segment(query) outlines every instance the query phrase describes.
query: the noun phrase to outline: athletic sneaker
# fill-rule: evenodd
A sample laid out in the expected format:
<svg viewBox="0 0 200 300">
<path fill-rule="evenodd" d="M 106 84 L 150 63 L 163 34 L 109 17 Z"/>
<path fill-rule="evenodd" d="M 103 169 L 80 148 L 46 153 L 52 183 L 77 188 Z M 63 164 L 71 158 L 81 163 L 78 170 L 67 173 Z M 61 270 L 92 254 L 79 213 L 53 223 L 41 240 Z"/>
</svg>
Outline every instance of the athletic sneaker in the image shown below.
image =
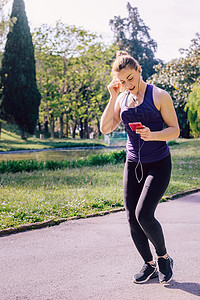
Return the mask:
<svg viewBox="0 0 200 300">
<path fill-rule="evenodd" d="M 157 273 L 156 262 L 154 265 L 148 264 L 150 263 L 145 263 L 142 268 L 140 272 L 134 276 L 133 281 L 134 279 L 134 283 L 143 283 L 149 280 L 150 279 L 157 277 L 158 277 L 158 271 Z"/>
<path fill-rule="evenodd" d="M 172 258 L 168 256 L 167 258 L 162 258 L 164 257 L 158 258 L 159 274 L 159 279 L 160 283 L 164 283 L 162 284 L 169 282 L 170 279 L 172 279 L 173 273 L 173 260 Z"/>
</svg>

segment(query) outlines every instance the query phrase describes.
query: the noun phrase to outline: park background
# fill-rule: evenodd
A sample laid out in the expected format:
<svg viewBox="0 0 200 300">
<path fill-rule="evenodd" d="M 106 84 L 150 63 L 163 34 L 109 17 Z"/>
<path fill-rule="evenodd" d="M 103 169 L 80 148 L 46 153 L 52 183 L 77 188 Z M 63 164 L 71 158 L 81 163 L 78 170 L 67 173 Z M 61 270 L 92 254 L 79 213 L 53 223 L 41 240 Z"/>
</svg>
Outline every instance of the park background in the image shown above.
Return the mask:
<svg viewBox="0 0 200 300">
<path fill-rule="evenodd" d="M 112 34 L 103 29 L 101 34 L 95 31 L 58 19 L 53 23 L 40 23 L 36 28 L 28 22 L 25 5 L 31 6 L 30 1 L 16 0 L 3 0 L 0 7 L 1 27 L 1 74 L 0 124 L 1 132 L 0 150 L 4 153 L 10 150 L 26 150 L 50 148 L 64 148 L 86 146 L 107 147 L 100 130 L 100 118 L 109 98 L 109 94 L 106 87 L 111 79 L 111 66 L 117 50 L 126 50 L 141 64 L 145 81 L 167 90 L 172 97 L 177 114 L 181 131 L 180 138 L 169 143 L 171 149 L 174 168 L 170 185 L 165 196 L 199 187 L 200 143 L 199 139 L 200 129 L 200 46 L 199 21 L 197 13 L 200 4 L 193 0 L 190 9 L 193 13 L 192 30 L 193 34 L 187 47 L 184 39 L 188 40 L 189 24 L 181 24 L 182 30 L 174 35 L 172 31 L 186 8 L 186 2 L 182 1 L 182 9 L 176 0 L 173 7 L 171 2 L 160 10 L 153 1 L 148 11 L 148 20 L 150 24 L 149 16 L 157 22 L 156 26 L 163 28 L 162 17 L 165 21 L 170 12 L 168 8 L 177 8 L 168 21 L 172 35 L 160 32 L 165 41 L 164 47 L 165 59 L 157 57 L 158 43 L 152 36 L 150 27 L 142 17 L 139 8 L 133 5 L 138 1 L 120 2 L 123 15 L 115 15 L 117 5 L 114 6 L 113 13 L 108 21 Z M 4 228 L 51 219 L 66 218 L 72 216 L 85 216 L 89 213 L 123 206 L 122 199 L 122 189 L 123 163 L 125 159 L 125 149 L 100 153 L 94 155 L 61 161 L 15 160 L 13 154 L 13 160 L 3 159 L 0 166 L 2 196 L 0 205 L 1 221 L 0 227 Z M 95 24 L 91 3 L 86 1 L 88 6 L 84 13 L 83 1 L 76 8 L 77 16 L 84 22 L 83 16 Z M 175 39 L 181 38 L 180 52 L 176 52 L 176 57 L 169 59 Z M 109 142 L 113 135 L 124 139 L 125 134 L 123 126 L 119 126 L 115 133 L 109 136 Z M 45 19 L 48 1 L 41 1 L 41 8 L 38 4 L 37 9 L 41 10 Z M 106 12 L 112 13 L 111 1 Z M 104 14 L 99 7 L 99 14 L 103 21 Z M 70 4 L 66 8 L 70 15 Z M 28 14 L 31 19 L 31 9 Z M 58 5 L 55 10 L 55 16 L 57 11 Z"/>
</svg>

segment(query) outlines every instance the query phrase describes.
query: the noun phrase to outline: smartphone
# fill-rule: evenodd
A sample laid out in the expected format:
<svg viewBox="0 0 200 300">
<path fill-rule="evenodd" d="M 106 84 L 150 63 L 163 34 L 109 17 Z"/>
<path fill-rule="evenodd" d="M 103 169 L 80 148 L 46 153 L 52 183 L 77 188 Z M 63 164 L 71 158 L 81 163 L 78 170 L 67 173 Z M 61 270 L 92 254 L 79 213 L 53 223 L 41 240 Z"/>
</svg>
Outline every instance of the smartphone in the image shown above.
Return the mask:
<svg viewBox="0 0 200 300">
<path fill-rule="evenodd" d="M 144 127 L 141 122 L 132 122 L 134 123 L 129 123 L 129 125 L 132 131 L 136 131 L 136 129 L 143 129 Z"/>
</svg>

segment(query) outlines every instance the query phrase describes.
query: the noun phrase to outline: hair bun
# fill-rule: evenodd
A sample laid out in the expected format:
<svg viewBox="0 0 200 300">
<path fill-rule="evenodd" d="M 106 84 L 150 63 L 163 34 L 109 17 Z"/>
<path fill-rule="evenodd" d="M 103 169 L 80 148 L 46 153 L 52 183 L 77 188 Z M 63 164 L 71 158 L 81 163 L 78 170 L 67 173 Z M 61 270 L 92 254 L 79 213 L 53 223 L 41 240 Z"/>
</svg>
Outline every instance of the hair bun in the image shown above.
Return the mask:
<svg viewBox="0 0 200 300">
<path fill-rule="evenodd" d="M 120 57 L 121 56 L 129 56 L 129 54 L 125 51 L 117 51 L 116 54 L 116 58 Z"/>
</svg>

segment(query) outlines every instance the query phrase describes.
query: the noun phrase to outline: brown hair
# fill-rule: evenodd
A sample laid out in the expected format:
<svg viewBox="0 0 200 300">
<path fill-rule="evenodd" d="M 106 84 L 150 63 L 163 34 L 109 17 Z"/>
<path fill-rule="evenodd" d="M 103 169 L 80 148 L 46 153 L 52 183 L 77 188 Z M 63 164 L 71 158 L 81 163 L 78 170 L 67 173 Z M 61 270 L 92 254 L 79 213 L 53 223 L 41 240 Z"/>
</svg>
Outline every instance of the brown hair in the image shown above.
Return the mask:
<svg viewBox="0 0 200 300">
<path fill-rule="evenodd" d="M 127 67 L 128 67 L 132 68 L 136 70 L 141 70 L 141 68 L 137 60 L 135 59 L 131 56 L 125 51 L 117 51 L 116 54 L 116 58 L 113 65 L 111 74 L 113 75 L 117 72 L 118 72 L 123 69 Z"/>
</svg>

